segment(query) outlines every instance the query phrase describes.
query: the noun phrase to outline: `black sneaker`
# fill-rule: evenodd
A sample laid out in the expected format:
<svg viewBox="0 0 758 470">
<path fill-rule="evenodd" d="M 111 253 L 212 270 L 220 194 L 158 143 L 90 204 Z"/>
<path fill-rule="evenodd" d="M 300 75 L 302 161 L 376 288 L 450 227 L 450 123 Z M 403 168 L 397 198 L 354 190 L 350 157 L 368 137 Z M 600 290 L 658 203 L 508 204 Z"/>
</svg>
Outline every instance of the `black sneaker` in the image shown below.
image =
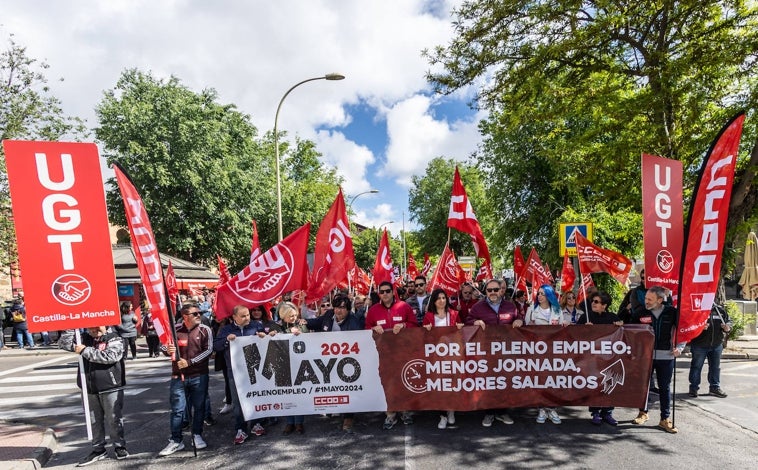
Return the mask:
<svg viewBox="0 0 758 470">
<path fill-rule="evenodd" d="M 77 467 L 82 467 L 107 458 L 106 450 L 102 449 L 104 450 L 98 451 L 93 451 L 88 455 L 82 459 L 78 462 Z"/>
<path fill-rule="evenodd" d="M 710 395 L 715 396 L 721 398 L 725 398 L 728 396 L 727 395 L 722 389 L 718 388 L 716 389 L 711 389 L 710 391 Z"/>
<path fill-rule="evenodd" d="M 216 424 L 216 420 L 211 416 L 209 416 L 204 419 L 204 424 L 208 426 L 212 426 Z"/>
<path fill-rule="evenodd" d="M 125 447 L 116 447 L 115 450 L 116 460 L 121 460 L 126 458 L 130 455 Z"/>
<path fill-rule="evenodd" d="M 697 390 L 691 389 L 690 389 L 688 393 L 689 396 L 693 398 L 697 398 L 698 397 L 698 393 Z"/>
</svg>

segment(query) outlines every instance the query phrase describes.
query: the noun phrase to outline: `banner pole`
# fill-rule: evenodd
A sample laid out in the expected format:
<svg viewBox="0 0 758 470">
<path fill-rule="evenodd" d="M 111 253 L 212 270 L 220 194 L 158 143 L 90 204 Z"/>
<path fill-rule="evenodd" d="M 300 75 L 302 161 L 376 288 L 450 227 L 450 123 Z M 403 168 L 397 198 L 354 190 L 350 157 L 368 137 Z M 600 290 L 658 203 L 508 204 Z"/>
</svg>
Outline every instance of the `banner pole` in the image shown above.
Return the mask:
<svg viewBox="0 0 758 470">
<path fill-rule="evenodd" d="M 88 390 L 86 380 L 84 374 L 84 365 L 82 356 L 79 353 L 78 357 L 80 382 L 81 384 L 82 398 L 84 410 L 88 441 L 92 441 L 92 427 L 89 404 L 88 401 Z M 75 344 L 81 344 L 81 333 L 79 328 L 75 328 Z"/>
</svg>

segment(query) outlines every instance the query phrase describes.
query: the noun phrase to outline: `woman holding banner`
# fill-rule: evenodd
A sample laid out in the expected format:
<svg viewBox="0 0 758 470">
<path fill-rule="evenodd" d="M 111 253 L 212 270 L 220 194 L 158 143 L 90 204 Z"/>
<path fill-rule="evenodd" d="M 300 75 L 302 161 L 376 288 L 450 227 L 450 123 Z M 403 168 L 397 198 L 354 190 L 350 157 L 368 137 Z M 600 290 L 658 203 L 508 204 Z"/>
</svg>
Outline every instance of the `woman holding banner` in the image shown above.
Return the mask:
<svg viewBox="0 0 758 470">
<path fill-rule="evenodd" d="M 576 295 L 572 290 L 562 295 L 559 304 L 563 314 L 563 320 L 565 324 L 577 324 L 580 317 L 581 317 L 585 314 L 582 310 L 577 308 Z"/>
<path fill-rule="evenodd" d="M 539 287 L 537 294 L 537 300 L 534 305 L 530 306 L 526 314 L 525 325 L 560 325 L 564 324 L 563 316 L 561 308 L 554 290 L 551 286 L 545 284 Z M 537 423 L 541 424 L 545 423 L 548 418 L 555 424 L 561 424 L 561 419 L 554 408 L 541 408 L 538 409 Z"/>
<path fill-rule="evenodd" d="M 296 305 L 290 302 L 281 302 L 278 308 L 278 315 L 280 319 L 282 329 L 284 333 L 290 333 L 295 335 L 310 332 L 306 324 L 300 324 L 299 319 L 299 310 Z M 293 431 L 299 434 L 304 434 L 304 415 L 286 416 L 287 423 L 283 431 L 283 435 L 290 435 Z"/>
<path fill-rule="evenodd" d="M 457 311 L 450 308 L 447 296 L 444 290 L 439 288 L 432 291 L 425 315 L 423 319 L 423 327 L 430 331 L 434 327 L 445 327 L 456 326 L 459 330 L 465 325 L 459 320 Z M 440 420 L 438 424 L 438 429 L 445 429 L 449 423 L 451 425 L 455 424 L 455 412 L 452 410 L 440 412 Z"/>
</svg>

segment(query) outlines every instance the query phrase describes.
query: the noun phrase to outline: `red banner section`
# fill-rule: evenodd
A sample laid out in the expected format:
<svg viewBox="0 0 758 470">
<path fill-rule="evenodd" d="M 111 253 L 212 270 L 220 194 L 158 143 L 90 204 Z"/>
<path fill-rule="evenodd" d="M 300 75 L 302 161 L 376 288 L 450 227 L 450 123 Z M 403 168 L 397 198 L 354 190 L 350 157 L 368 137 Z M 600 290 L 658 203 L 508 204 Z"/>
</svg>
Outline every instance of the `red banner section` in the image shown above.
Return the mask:
<svg viewBox="0 0 758 470">
<path fill-rule="evenodd" d="M 683 255 L 683 259 L 679 301 L 680 317 L 677 341 L 684 342 L 698 336 L 705 325 L 715 298 L 719 281 L 722 253 L 738 151 L 745 115 L 741 114 L 736 117 L 723 129 L 706 157 L 693 194 L 689 218 L 687 240 Z"/>
<path fill-rule="evenodd" d="M 31 332 L 120 324 L 117 289 L 109 233 L 104 191 L 97 148 L 95 144 L 53 142 L 3 141 L 16 231 L 20 266 L 24 276 L 24 289 L 28 326 Z"/>
<path fill-rule="evenodd" d="M 576 229 L 575 234 L 576 242 L 577 256 L 581 273 L 591 273 L 604 272 L 609 274 L 621 284 L 625 284 L 631 271 L 632 263 L 630 259 L 621 254 L 611 250 L 602 248 L 590 242 Z"/>
<path fill-rule="evenodd" d="M 651 155 L 642 154 L 642 196 L 645 261 L 645 282 L 647 286 L 659 285 L 678 293 L 679 278 L 683 237 L 683 169 L 682 162 Z"/>
<path fill-rule="evenodd" d="M 554 406 L 645 407 L 651 367 L 654 336 L 650 327 L 641 325 L 618 327 L 610 325 L 588 325 L 584 326 L 543 326 L 518 328 L 490 326 L 484 331 L 475 327 L 438 327 L 428 331 L 422 328 L 410 328 L 396 335 L 388 334 L 375 336 L 380 359 L 380 375 L 389 410 L 454 410 L 463 411 L 509 407 Z"/>
</svg>

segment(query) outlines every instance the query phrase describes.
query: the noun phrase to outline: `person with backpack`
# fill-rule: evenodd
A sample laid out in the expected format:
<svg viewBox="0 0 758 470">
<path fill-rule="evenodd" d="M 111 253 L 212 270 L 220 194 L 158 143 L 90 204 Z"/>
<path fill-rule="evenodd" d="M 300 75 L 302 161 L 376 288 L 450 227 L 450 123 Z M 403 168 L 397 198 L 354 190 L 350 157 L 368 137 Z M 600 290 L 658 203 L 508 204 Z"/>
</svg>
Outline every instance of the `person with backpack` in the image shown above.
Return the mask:
<svg viewBox="0 0 758 470">
<path fill-rule="evenodd" d="M 28 331 L 26 311 L 22 299 L 14 299 L 13 304 L 10 310 L 12 320 L 18 344 L 19 349 L 24 349 L 24 338 L 26 338 L 30 350 L 36 348 L 32 334 Z"/>
</svg>

